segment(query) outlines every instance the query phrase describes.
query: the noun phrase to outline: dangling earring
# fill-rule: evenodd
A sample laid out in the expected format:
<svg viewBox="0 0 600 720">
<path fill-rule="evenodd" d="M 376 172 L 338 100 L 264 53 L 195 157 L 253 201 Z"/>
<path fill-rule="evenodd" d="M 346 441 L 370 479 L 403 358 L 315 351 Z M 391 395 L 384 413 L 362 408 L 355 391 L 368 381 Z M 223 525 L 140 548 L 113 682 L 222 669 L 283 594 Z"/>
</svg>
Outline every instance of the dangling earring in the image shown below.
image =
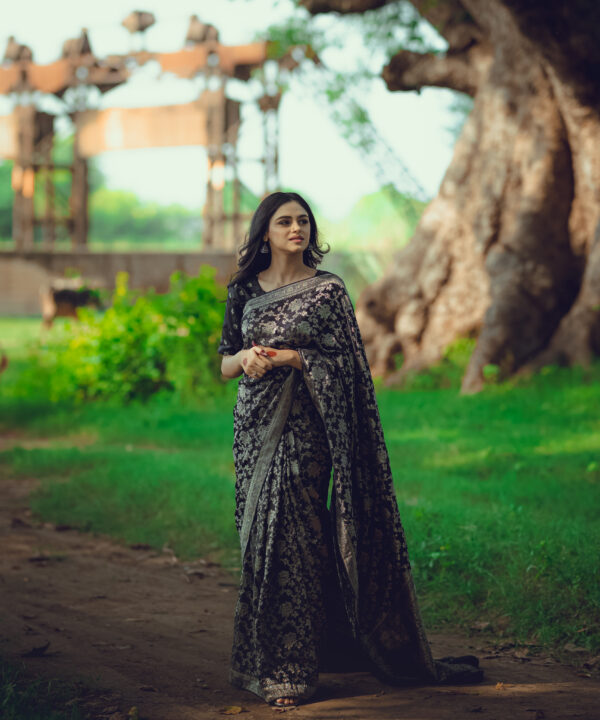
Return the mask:
<svg viewBox="0 0 600 720">
<path fill-rule="evenodd" d="M 268 241 L 264 241 L 263 244 L 263 246 L 260 251 L 262 253 L 267 253 L 269 252 L 269 248 Z"/>
</svg>

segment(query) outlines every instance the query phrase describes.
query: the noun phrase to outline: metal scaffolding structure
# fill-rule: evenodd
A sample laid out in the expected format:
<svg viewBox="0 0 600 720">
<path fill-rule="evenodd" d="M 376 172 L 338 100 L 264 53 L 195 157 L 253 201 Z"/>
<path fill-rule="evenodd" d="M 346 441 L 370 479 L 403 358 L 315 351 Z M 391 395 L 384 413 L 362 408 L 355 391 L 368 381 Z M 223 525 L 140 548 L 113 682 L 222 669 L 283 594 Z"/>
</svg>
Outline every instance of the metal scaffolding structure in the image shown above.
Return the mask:
<svg viewBox="0 0 600 720">
<path fill-rule="evenodd" d="M 179 145 L 203 145 L 206 149 L 208 166 L 202 237 L 205 249 L 233 250 L 239 241 L 243 220 L 248 219 L 241 209 L 240 163 L 258 161 L 264 165 L 264 194 L 278 188 L 278 109 L 282 95 L 277 80 L 279 70 L 292 71 L 297 64 L 292 50 L 276 60 L 271 59 L 272 49 L 267 41 L 235 46 L 221 45 L 217 28 L 191 16 L 184 49 L 169 53 L 156 53 L 143 50 L 100 58 L 94 55 L 85 28 L 79 38 L 65 41 L 60 60 L 44 65 L 35 64 L 31 50 L 10 37 L 0 70 L 0 94 L 12 97 L 15 105 L 10 115 L 0 117 L 0 156 L 14 161 L 12 184 L 14 190 L 13 237 L 17 251 L 35 248 L 35 227 L 41 227 L 42 247 L 50 250 L 55 244 L 58 226 L 65 225 L 74 249 L 85 249 L 88 237 L 88 159 L 106 150 Z M 162 71 L 187 79 L 204 78 L 203 89 L 196 101 L 182 105 L 94 110 L 88 106 L 88 97 L 91 87 L 103 94 L 127 81 L 135 70 L 151 61 L 157 62 Z M 232 79 L 247 82 L 256 75 L 260 81 L 260 95 L 252 100 L 261 110 L 264 144 L 262 157 L 245 160 L 239 157 L 237 148 L 242 114 L 242 103 L 227 96 L 227 82 Z M 63 113 L 72 119 L 74 130 L 73 161 L 58 168 L 53 161 L 55 115 L 39 111 L 32 100 L 34 93 L 50 94 L 62 100 Z M 67 212 L 58 213 L 53 175 L 57 169 L 70 171 L 72 180 Z M 133 12 L 122 23 L 129 31 L 140 35 L 155 22 L 151 13 Z M 35 188 L 42 183 L 44 202 L 33 203 Z M 226 180 L 231 184 L 230 198 L 225 196 Z M 272 77 L 267 81 L 265 68 L 270 64 Z"/>
</svg>

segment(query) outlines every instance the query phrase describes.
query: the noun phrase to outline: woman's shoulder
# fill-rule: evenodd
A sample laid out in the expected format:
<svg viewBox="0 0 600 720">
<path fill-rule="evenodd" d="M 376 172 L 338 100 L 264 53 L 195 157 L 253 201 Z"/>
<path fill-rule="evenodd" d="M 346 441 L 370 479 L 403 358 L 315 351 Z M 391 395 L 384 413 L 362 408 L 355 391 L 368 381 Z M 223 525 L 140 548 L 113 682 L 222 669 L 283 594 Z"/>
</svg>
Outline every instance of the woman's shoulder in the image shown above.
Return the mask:
<svg viewBox="0 0 600 720">
<path fill-rule="evenodd" d="M 228 285 L 228 298 L 234 302 L 243 304 L 252 297 L 254 297 L 258 294 L 255 281 L 256 277 L 244 278 L 240 281 L 236 281 Z"/>
<path fill-rule="evenodd" d="M 343 279 L 337 274 L 327 270 L 317 269 L 316 275 L 323 275 L 327 277 L 323 279 L 330 279 L 336 285 L 341 286 L 344 290 L 346 287 Z"/>
<path fill-rule="evenodd" d="M 333 272 L 325 269 L 318 268 L 316 271 L 317 276 L 318 275 L 327 275 L 328 277 L 337 279 L 339 281 L 343 282 L 343 280 L 340 276 Z"/>
</svg>

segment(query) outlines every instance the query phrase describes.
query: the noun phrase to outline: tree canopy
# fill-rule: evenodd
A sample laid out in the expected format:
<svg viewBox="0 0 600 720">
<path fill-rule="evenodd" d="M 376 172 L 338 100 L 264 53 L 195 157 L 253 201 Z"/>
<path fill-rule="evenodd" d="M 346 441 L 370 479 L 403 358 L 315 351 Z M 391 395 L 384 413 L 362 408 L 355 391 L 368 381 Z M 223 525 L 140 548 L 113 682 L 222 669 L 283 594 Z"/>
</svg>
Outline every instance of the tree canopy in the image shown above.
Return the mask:
<svg viewBox="0 0 600 720">
<path fill-rule="evenodd" d="M 462 385 L 465 392 L 480 389 L 486 365 L 495 364 L 506 374 L 551 363 L 588 363 L 600 350 L 600 120 L 598 115 L 600 54 L 600 5 L 592 0 L 578 0 L 568 4 L 555 0 L 433 0 L 301 0 L 296 4 L 316 17 L 327 12 L 342 23 L 354 16 L 374 49 L 372 60 L 380 65 L 375 69 L 367 63 L 364 75 L 380 73 L 390 91 L 419 91 L 424 87 L 450 88 L 473 98 L 473 108 L 459 138 L 439 193 L 426 210 L 408 247 L 383 279 L 364 292 L 357 307 L 373 369 L 381 373 L 394 369 L 394 355 L 402 353 L 405 365 L 391 379 L 436 360 L 455 337 L 469 335 L 479 339 Z M 341 97 L 348 88 L 336 77 Z M 430 25 L 438 36 L 424 30 Z"/>
</svg>

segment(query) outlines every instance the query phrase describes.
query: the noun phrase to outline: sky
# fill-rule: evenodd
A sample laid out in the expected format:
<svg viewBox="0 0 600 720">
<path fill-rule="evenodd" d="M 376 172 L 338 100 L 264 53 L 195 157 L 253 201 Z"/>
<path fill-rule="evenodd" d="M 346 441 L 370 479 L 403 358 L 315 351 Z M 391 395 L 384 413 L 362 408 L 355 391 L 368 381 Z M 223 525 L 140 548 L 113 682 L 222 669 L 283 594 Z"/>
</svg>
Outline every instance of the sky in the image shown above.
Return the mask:
<svg viewBox="0 0 600 720">
<path fill-rule="evenodd" d="M 64 39 L 78 36 L 83 26 L 87 28 L 93 51 L 99 56 L 138 49 L 141 38 L 131 36 L 120 24 L 131 9 L 143 9 L 155 13 L 157 23 L 146 32 L 145 46 L 150 51 L 174 51 L 182 47 L 191 13 L 218 27 L 222 44 L 249 43 L 256 33 L 290 15 L 291 0 L 145 0 L 138 6 L 129 6 L 121 0 L 21 0 L 17 3 L 0 3 L 0 51 L 2 55 L 9 34 L 32 48 L 37 63 L 48 63 L 58 58 Z M 343 218 L 359 198 L 378 189 L 379 184 L 371 165 L 341 137 L 325 104 L 316 100 L 310 89 L 294 80 L 280 105 L 279 169 L 281 186 L 292 188 L 314 200 L 325 216 L 333 220 Z M 455 121 L 449 109 L 454 96 L 447 90 L 425 89 L 420 93 L 389 93 L 382 80 L 376 80 L 363 100 L 381 135 L 394 151 L 394 172 L 420 186 L 428 197 L 435 195 L 452 155 L 453 139 L 448 129 Z M 106 152 L 98 160 L 110 187 L 133 191 L 142 199 L 166 204 L 177 203 L 200 209 L 204 200 L 206 161 L 202 147 L 186 147 Z M 99 107 L 124 107 L 191 102 L 198 94 L 197 84 L 160 73 L 156 63 L 139 68 L 128 82 L 103 96 Z M 261 128 L 249 110 L 240 135 L 238 148 L 241 159 L 260 155 Z M 249 161 L 240 164 L 240 177 L 256 194 L 262 194 L 262 169 Z M 333 52 L 324 61 L 342 67 L 351 62 L 351 56 Z M 11 107 L 8 99 L 0 97 L 0 114 L 9 114 Z M 336 22 L 332 16 L 322 21 Z"/>
</svg>

